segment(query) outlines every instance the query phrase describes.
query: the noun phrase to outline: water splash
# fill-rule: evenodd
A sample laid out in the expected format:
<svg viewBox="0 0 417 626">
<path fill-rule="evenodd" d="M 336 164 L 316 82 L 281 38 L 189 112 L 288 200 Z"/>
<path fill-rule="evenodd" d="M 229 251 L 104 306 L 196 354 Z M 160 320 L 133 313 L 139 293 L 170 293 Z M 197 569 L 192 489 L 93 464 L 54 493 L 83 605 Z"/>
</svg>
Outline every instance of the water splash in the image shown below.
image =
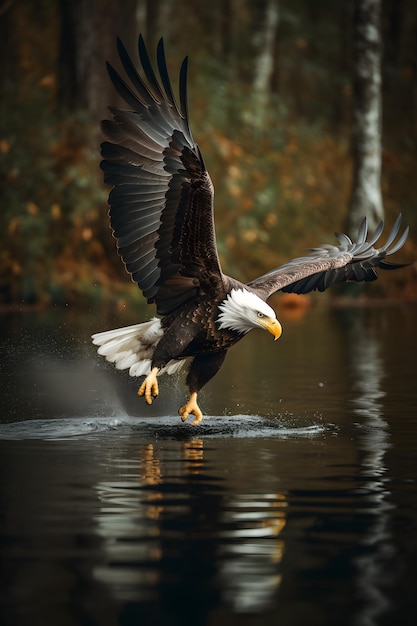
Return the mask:
<svg viewBox="0 0 417 626">
<path fill-rule="evenodd" d="M 63 440 L 90 436 L 111 435 L 113 432 L 119 436 L 129 436 L 137 434 L 179 439 L 183 437 L 199 435 L 208 438 L 236 437 L 243 438 L 269 438 L 273 437 L 282 439 L 302 437 L 313 437 L 323 434 L 327 429 L 326 425 L 316 423 L 298 426 L 286 424 L 284 417 L 266 418 L 254 415 L 214 416 L 205 416 L 202 425 L 195 427 L 190 424 L 181 424 L 178 417 L 170 415 L 157 417 L 133 417 L 126 415 L 107 417 L 76 417 L 56 419 L 34 419 L 15 422 L 0 425 L 0 439 L 7 440 L 23 440 L 30 439 L 53 440 Z"/>
</svg>

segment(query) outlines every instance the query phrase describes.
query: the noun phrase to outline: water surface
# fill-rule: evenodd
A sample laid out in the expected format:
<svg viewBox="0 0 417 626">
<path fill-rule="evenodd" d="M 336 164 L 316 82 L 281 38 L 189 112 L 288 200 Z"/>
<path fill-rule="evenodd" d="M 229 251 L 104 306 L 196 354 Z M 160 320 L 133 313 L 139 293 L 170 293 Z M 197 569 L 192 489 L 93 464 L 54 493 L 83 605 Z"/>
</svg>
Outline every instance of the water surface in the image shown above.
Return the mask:
<svg viewBox="0 0 417 626">
<path fill-rule="evenodd" d="M 230 352 L 222 370 L 199 398 L 206 417 L 198 428 L 182 423 L 176 413 L 185 396 L 183 377 L 171 377 L 161 382 L 161 396 L 150 409 L 136 395 L 137 383 L 96 357 L 88 336 L 119 322 L 98 320 L 98 315 L 74 313 L 3 315 L 0 322 L 0 390 L 2 401 L 0 432 L 0 502 L 1 624 L 22 625 L 238 624 L 381 625 L 414 623 L 417 545 L 417 502 L 416 475 L 417 395 L 415 358 L 417 338 L 415 307 L 399 306 L 343 310 L 313 309 L 300 319 L 282 316 L 285 334 L 276 344 L 266 333 L 252 333 Z"/>
</svg>

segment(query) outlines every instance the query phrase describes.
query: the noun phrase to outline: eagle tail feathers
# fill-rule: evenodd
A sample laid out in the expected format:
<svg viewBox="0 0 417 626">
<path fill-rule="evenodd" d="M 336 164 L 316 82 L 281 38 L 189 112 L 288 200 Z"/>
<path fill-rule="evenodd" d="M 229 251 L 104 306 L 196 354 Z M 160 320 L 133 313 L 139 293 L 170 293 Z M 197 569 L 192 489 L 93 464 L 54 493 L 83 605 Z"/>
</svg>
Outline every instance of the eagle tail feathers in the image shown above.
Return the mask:
<svg viewBox="0 0 417 626">
<path fill-rule="evenodd" d="M 152 318 L 150 321 L 125 327 L 102 332 L 92 335 L 92 343 L 98 347 L 98 354 L 105 357 L 108 362 L 114 363 L 116 369 L 121 370 L 129 369 L 130 376 L 135 377 L 147 375 L 151 372 L 152 358 L 155 348 L 163 335 L 163 331 L 159 318 Z M 176 373 L 184 364 L 185 360 L 172 360 L 159 370 L 158 375 Z"/>
</svg>

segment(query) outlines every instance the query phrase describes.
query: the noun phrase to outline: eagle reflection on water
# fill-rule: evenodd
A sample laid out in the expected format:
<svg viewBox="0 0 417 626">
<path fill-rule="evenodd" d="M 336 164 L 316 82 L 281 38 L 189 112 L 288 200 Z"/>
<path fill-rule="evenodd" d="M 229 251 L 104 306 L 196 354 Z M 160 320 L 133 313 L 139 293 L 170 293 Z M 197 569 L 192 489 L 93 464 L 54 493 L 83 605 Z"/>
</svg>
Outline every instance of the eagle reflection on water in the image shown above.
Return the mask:
<svg viewBox="0 0 417 626">
<path fill-rule="evenodd" d="M 206 584 L 215 589 L 224 601 L 238 611 L 262 610 L 270 604 L 282 580 L 281 566 L 285 548 L 282 532 L 286 525 L 288 503 L 284 492 L 247 492 L 247 481 L 242 481 L 237 471 L 235 487 L 231 493 L 214 480 L 204 457 L 204 440 L 196 437 L 186 441 L 177 441 L 168 447 L 163 443 L 147 443 L 140 447 L 138 457 L 123 461 L 123 470 L 117 481 L 100 481 L 96 486 L 101 509 L 96 518 L 107 556 L 102 566 L 96 568 L 95 577 L 109 587 L 113 596 L 126 602 L 144 602 L 152 593 L 159 604 L 165 595 L 187 593 L 192 597 L 192 585 L 197 589 Z"/>
</svg>

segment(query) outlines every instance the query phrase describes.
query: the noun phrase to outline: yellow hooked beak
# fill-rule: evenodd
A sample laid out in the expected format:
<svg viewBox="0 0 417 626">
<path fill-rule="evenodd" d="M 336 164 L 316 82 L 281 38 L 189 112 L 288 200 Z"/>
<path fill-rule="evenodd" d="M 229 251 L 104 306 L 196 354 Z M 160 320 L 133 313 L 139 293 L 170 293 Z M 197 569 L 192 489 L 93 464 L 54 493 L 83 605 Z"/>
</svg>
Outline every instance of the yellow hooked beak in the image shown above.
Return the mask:
<svg viewBox="0 0 417 626">
<path fill-rule="evenodd" d="M 264 328 L 274 336 L 274 340 L 278 340 L 282 333 L 282 329 L 281 325 L 278 320 L 271 318 L 264 318 L 259 321 L 260 325 L 264 327 Z"/>
</svg>

